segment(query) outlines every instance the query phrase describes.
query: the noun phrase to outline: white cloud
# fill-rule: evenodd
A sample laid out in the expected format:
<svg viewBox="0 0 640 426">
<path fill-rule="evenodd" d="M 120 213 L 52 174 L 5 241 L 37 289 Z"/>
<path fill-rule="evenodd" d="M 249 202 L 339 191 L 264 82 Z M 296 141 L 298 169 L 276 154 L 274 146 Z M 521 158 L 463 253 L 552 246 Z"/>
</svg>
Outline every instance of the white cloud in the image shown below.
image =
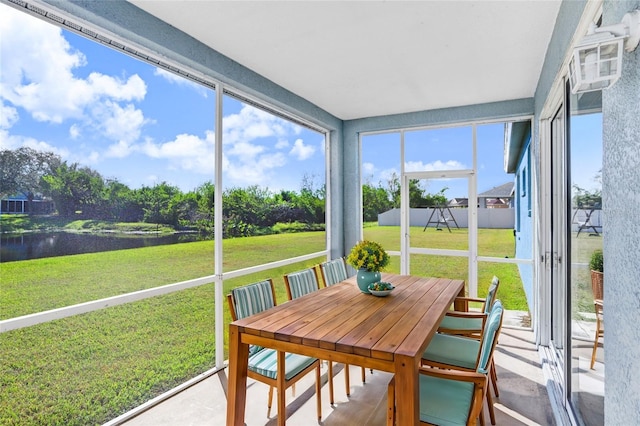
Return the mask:
<svg viewBox="0 0 640 426">
<path fill-rule="evenodd" d="M 223 163 L 227 180 L 225 185 L 257 185 L 268 187 L 276 177 L 276 170 L 288 164 L 286 153 L 276 151 L 285 149 L 292 145 L 288 141 L 291 137 L 302 133 L 301 127 L 261 110 L 245 105 L 238 113 L 226 116 L 223 120 L 223 130 L 224 152 Z M 289 153 L 300 159 L 305 159 L 314 154 L 316 147 L 305 145 L 302 139 L 297 139 Z M 261 144 L 262 138 L 277 138 L 277 143 L 269 142 Z"/>
<path fill-rule="evenodd" d="M 122 158 L 126 157 L 132 153 L 135 149 L 130 144 L 122 140 L 118 142 L 109 146 L 105 154 L 107 157 Z"/>
<path fill-rule="evenodd" d="M 185 134 L 177 135 L 174 140 L 161 143 L 156 143 L 149 139 L 143 144 L 135 148 L 136 150 L 153 158 L 164 159 L 169 160 L 170 168 L 186 170 L 198 173 L 212 175 L 214 168 L 215 133 L 212 131 L 207 131 L 204 138 L 195 135 Z"/>
<path fill-rule="evenodd" d="M 369 162 L 364 162 L 362 165 L 362 174 L 365 178 L 374 174 L 376 170 L 376 168 L 374 164 Z"/>
<path fill-rule="evenodd" d="M 309 158 L 313 155 L 315 151 L 315 147 L 309 145 L 305 145 L 303 139 L 297 139 L 294 143 L 294 145 L 290 152 L 290 154 L 296 157 L 299 161 L 305 160 Z"/>
<path fill-rule="evenodd" d="M 243 161 L 247 158 L 253 158 L 265 151 L 265 147 L 263 146 L 252 144 L 243 140 L 242 142 L 238 142 L 231 147 L 225 150 L 225 154 L 232 156 L 236 156 L 241 158 L 241 161 Z"/>
<path fill-rule="evenodd" d="M 85 158 L 86 159 L 80 163 L 84 163 L 95 164 L 100 160 L 100 155 L 98 152 L 94 151 L 93 151 Z"/>
<path fill-rule="evenodd" d="M 290 145 L 288 141 L 286 140 L 277 140 L 279 141 L 275 144 L 275 148 L 278 149 L 284 149 L 289 147 Z"/>
<path fill-rule="evenodd" d="M 146 96 L 147 86 L 137 74 L 127 78 L 115 77 L 93 72 L 83 79 L 73 74 L 75 70 L 86 65 L 87 60 L 83 53 L 74 49 L 64 38 L 61 29 L 6 6 L 0 6 L 3 10 L 0 14 L 0 52 L 2 56 L 2 72 L 0 76 L 0 98 L 10 102 L 14 107 L 22 108 L 36 120 L 58 124 L 68 120 L 75 120 L 103 131 L 106 136 L 114 140 L 123 140 L 127 145 L 140 135 L 140 127 L 146 123 L 141 111 L 133 109 L 132 105 L 120 106 L 118 102 L 141 101 Z M 71 137 L 79 136 L 81 128 L 72 124 L 70 130 Z"/>
<path fill-rule="evenodd" d="M 458 161 L 454 160 L 449 160 L 445 162 L 439 160 L 429 163 L 424 163 L 421 161 L 416 162 L 410 161 L 405 163 L 405 172 L 424 171 L 454 170 L 466 169 L 467 167 L 463 164 Z"/>
<path fill-rule="evenodd" d="M 76 123 L 74 123 L 69 129 L 69 134 L 72 139 L 78 139 L 78 138 L 81 134 L 80 126 Z"/>
<path fill-rule="evenodd" d="M 281 153 L 274 153 L 272 154 L 264 155 L 254 160 L 245 161 L 241 162 L 229 163 L 225 165 L 225 171 L 230 179 L 230 185 L 253 185 L 268 186 L 273 170 L 284 166 L 287 162 L 285 156 Z"/>
<path fill-rule="evenodd" d="M 247 105 L 245 105 L 239 113 L 229 115 L 223 118 L 223 123 L 224 135 L 223 140 L 225 145 L 233 145 L 238 142 L 249 141 L 259 138 L 273 137 L 273 136 L 282 138 L 294 134 L 298 134 L 303 130 L 298 126 L 266 112 Z"/>
<path fill-rule="evenodd" d="M 174 73 L 165 70 L 160 68 L 155 68 L 154 75 L 162 78 L 168 81 L 169 83 L 178 85 L 179 86 L 187 87 L 192 89 L 205 98 L 209 97 L 208 96 L 208 90 L 203 86 L 188 79 Z"/>
<path fill-rule="evenodd" d="M 140 135 L 142 126 L 146 123 L 143 112 L 132 104 L 128 104 L 123 107 L 119 104 L 111 101 L 97 104 L 92 108 L 92 115 L 96 121 L 92 125 L 96 127 L 108 138 L 119 142 L 123 142 L 128 145 L 136 141 Z"/>
<path fill-rule="evenodd" d="M 17 110 L 14 107 L 4 104 L 0 98 L 0 129 L 6 129 L 10 128 L 18 121 L 19 117 Z"/>
<path fill-rule="evenodd" d="M 25 146 L 39 151 L 48 152 L 52 152 L 58 155 L 63 159 L 66 159 L 70 157 L 70 151 L 53 146 L 46 142 L 38 140 L 32 137 L 27 137 L 16 135 L 12 135 L 6 130 L 0 128 L 0 149 L 6 150 L 5 149 L 13 150 Z"/>
<path fill-rule="evenodd" d="M 400 175 L 399 171 L 394 168 L 389 168 L 391 169 L 386 169 L 380 172 L 380 176 L 381 182 L 385 187 L 387 183 L 387 182 L 395 176 L 397 177 Z"/>
<path fill-rule="evenodd" d="M 146 92 L 146 83 L 137 75 L 132 75 L 125 81 L 119 78 L 109 76 L 95 72 L 92 72 L 86 81 L 87 86 L 92 92 L 91 94 L 93 98 L 105 97 L 119 101 L 139 101 L 145 98 Z"/>
</svg>

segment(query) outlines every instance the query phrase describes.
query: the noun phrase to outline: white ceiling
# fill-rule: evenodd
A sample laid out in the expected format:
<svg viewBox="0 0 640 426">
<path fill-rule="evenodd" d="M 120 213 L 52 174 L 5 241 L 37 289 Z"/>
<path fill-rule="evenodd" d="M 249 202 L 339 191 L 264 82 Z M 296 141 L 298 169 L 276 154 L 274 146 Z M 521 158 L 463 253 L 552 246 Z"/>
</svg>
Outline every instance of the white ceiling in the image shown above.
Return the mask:
<svg viewBox="0 0 640 426">
<path fill-rule="evenodd" d="M 131 0 L 134 4 L 241 64 L 342 119 L 349 119 L 533 97 L 561 1 L 314 1 L 259 1 L 213 1 Z"/>
</svg>

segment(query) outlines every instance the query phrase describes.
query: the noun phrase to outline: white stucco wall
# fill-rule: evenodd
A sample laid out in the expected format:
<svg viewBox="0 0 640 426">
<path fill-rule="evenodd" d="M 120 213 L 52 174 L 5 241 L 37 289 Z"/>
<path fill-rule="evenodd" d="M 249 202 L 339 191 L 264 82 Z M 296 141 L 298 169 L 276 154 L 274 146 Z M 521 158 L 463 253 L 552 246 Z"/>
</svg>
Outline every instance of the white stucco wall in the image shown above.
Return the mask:
<svg viewBox="0 0 640 426">
<path fill-rule="evenodd" d="M 633 52 L 625 54 L 623 58 L 622 76 L 616 84 L 603 92 L 603 214 L 607 225 L 603 240 L 605 257 L 605 322 L 606 326 L 605 347 L 605 425 L 635 425 L 640 424 L 640 339 L 640 228 L 637 224 L 640 207 L 640 47 Z M 616 1 L 605 1 L 603 8 L 603 25 L 619 23 L 624 14 L 640 6 L 640 1 Z"/>
</svg>

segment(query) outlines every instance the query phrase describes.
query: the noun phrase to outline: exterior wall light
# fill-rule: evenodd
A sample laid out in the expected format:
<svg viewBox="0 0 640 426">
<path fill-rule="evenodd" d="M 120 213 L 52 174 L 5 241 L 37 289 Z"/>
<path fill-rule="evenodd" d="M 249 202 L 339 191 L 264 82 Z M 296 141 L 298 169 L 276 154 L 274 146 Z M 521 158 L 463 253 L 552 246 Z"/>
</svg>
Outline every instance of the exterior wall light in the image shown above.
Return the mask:
<svg viewBox="0 0 640 426">
<path fill-rule="evenodd" d="M 569 64 L 569 77 L 573 94 L 605 89 L 611 86 L 619 79 L 621 72 L 623 49 L 627 52 L 632 52 L 638 46 L 640 39 L 640 8 L 624 15 L 620 24 L 601 27 L 597 27 L 592 23 L 586 35 L 576 46 Z"/>
</svg>

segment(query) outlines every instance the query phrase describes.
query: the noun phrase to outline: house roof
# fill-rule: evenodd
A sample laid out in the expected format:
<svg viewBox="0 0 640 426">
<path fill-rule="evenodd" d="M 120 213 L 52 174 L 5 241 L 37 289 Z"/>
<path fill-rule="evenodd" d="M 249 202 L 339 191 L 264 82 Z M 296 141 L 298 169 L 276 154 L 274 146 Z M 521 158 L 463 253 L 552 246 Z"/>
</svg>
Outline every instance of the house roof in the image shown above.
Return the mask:
<svg viewBox="0 0 640 426">
<path fill-rule="evenodd" d="M 468 204 L 468 198 L 464 198 L 456 197 L 457 198 L 452 198 L 449 202 L 449 206 L 467 206 Z"/>
<path fill-rule="evenodd" d="M 497 198 L 487 201 L 488 206 L 489 205 L 505 205 L 505 204 L 500 198 Z"/>
<path fill-rule="evenodd" d="M 341 119 L 351 119 L 529 98 L 534 95 L 561 1 L 449 1 L 289 2 L 279 1 L 257 2 L 219 1 L 186 2 L 130 0 L 136 6 L 186 33 L 217 51 Z"/>
<path fill-rule="evenodd" d="M 478 195 L 479 198 L 508 198 L 513 196 L 513 192 L 514 184 L 513 182 L 509 182 L 502 185 L 494 187 L 486 191 L 479 194 Z"/>
<path fill-rule="evenodd" d="M 531 136 L 531 123 L 530 119 L 525 121 L 515 122 L 506 124 L 505 135 L 505 149 L 504 158 L 505 164 L 504 168 L 506 173 L 516 173 L 518 165 L 523 152 L 526 147 Z"/>
</svg>

